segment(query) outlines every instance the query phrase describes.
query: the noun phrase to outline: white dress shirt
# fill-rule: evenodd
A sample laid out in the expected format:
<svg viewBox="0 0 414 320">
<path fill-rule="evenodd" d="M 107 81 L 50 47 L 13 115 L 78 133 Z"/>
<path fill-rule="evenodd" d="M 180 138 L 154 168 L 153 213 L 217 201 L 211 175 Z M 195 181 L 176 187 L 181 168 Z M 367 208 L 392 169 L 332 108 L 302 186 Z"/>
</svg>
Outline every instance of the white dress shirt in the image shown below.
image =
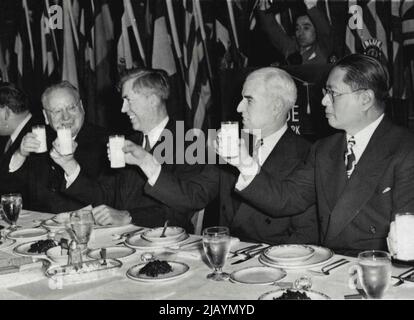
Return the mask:
<svg viewBox="0 0 414 320">
<path fill-rule="evenodd" d="M 254 178 L 259 171 L 259 169 L 263 164 L 288 128 L 286 123 L 284 126 L 272 134 L 262 139 L 264 143 L 260 147 L 258 151 L 258 163 L 254 161 L 250 169 L 249 167 L 248 173 L 240 173 L 239 177 L 235 186 L 237 190 L 242 190 L 248 186 Z M 256 174 L 251 174 L 253 172 Z"/>
<path fill-rule="evenodd" d="M 366 148 L 374 132 L 384 117 L 383 113 L 379 118 L 360 131 L 354 135 L 353 135 L 355 142 L 354 147 L 353 145 L 352 149 L 355 155 L 355 163 L 357 164 L 362 155 Z M 347 141 L 352 137 L 352 136 L 348 134 L 346 135 Z"/>
</svg>

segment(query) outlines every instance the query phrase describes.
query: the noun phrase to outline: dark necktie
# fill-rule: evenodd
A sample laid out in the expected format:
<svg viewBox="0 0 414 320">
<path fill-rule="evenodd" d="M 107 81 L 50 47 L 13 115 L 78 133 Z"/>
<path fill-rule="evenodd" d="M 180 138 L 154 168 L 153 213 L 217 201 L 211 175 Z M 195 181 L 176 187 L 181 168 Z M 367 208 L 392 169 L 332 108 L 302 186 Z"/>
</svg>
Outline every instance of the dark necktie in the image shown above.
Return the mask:
<svg viewBox="0 0 414 320">
<path fill-rule="evenodd" d="M 355 144 L 355 140 L 353 136 L 349 138 L 349 139 L 347 142 L 347 149 L 345 153 L 345 164 L 347 176 L 349 179 L 356 166 L 356 158 L 354 153 L 353 148 Z"/>
<path fill-rule="evenodd" d="M 4 154 L 7 153 L 7 152 L 9 149 L 12 143 L 12 142 L 11 138 L 9 138 L 5 146 L 4 150 Z"/>
<path fill-rule="evenodd" d="M 144 149 L 148 152 L 152 151 L 151 150 L 151 148 L 149 140 L 148 135 L 144 135 L 145 145 Z"/>
</svg>

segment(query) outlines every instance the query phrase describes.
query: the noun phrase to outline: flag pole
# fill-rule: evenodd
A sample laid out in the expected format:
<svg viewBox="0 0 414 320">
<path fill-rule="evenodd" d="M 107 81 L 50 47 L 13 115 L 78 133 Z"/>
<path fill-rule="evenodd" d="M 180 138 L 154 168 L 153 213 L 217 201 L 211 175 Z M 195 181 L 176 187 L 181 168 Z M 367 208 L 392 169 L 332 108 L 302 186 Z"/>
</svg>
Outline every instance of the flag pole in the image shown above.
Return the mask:
<svg viewBox="0 0 414 320">
<path fill-rule="evenodd" d="M 174 12 L 171 0 L 166 0 L 167 9 L 170 25 L 175 50 L 179 61 L 180 69 L 183 78 L 184 80 L 184 71 L 183 58 L 179 42 L 176 24 L 175 19 Z"/>
<path fill-rule="evenodd" d="M 72 31 L 75 42 L 77 49 L 79 49 L 79 41 L 78 36 L 76 30 L 76 26 L 73 15 L 72 6 L 71 0 L 65 0 L 68 1 L 68 7 L 70 20 L 72 28 Z"/>
<path fill-rule="evenodd" d="M 28 9 L 27 2 L 27 0 L 23 0 L 23 5 L 25 12 L 26 24 L 28 33 L 30 48 L 30 53 L 31 57 L 32 67 L 34 67 L 34 51 L 32 35 L 30 27 L 30 21 Z"/>
<path fill-rule="evenodd" d="M 195 2 L 195 10 L 198 17 L 201 34 L 203 42 L 203 45 L 205 53 L 208 70 L 210 81 L 210 83 L 213 78 L 212 71 L 208 52 L 207 50 L 206 37 L 202 15 L 201 7 L 200 4 L 200 0 L 194 0 Z"/>
<path fill-rule="evenodd" d="M 134 35 L 140 52 L 141 58 L 143 59 L 144 65 L 145 66 L 147 66 L 146 56 L 145 55 L 137 26 L 135 17 L 133 13 L 131 2 L 130 0 L 124 0 L 124 10 L 126 10 L 132 26 Z"/>
<path fill-rule="evenodd" d="M 235 40 L 236 48 L 239 49 L 239 45 L 235 21 L 234 13 L 232 5 L 232 0 L 227 0 L 227 4 L 230 20 L 232 30 L 233 34 Z"/>
<path fill-rule="evenodd" d="M 55 53 L 58 60 L 58 61 L 60 60 L 58 50 L 55 34 L 53 30 L 49 27 L 50 32 L 51 32 L 54 45 Z M 50 21 L 50 14 L 49 10 L 50 6 L 49 0 L 45 0 L 46 7 L 48 16 L 48 21 Z"/>
</svg>

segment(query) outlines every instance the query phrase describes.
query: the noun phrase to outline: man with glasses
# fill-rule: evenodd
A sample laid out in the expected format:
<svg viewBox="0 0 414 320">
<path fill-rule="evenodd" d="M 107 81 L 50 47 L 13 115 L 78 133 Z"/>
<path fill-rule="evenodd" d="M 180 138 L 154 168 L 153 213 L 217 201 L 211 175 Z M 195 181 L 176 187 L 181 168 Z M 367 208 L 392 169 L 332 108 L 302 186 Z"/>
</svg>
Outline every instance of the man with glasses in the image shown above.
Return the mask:
<svg viewBox="0 0 414 320">
<path fill-rule="evenodd" d="M 353 54 L 338 61 L 329 74 L 322 102 L 330 125 L 335 128 L 343 131 L 315 143 L 305 164 L 296 169 L 293 173 L 281 182 L 275 177 L 262 170 L 251 160 L 242 142 L 240 149 L 239 163 L 231 161 L 240 171 L 239 184 L 235 189 L 239 194 L 272 217 L 298 213 L 316 203 L 318 208 L 321 244 L 343 254 L 356 255 L 359 251 L 372 249 L 387 250 L 386 239 L 390 224 L 397 212 L 414 211 L 414 135 L 404 128 L 394 125 L 384 114 L 389 86 L 389 78 L 387 69 L 376 59 L 365 55 Z"/>
<path fill-rule="evenodd" d="M 84 174 L 82 164 L 74 159 L 66 159 L 58 154 L 53 155 L 54 161 L 62 167 L 70 184 L 64 193 L 71 197 L 85 203 L 90 203 L 94 206 L 93 213 L 96 221 L 103 225 L 123 225 L 131 222 L 141 226 L 153 227 L 162 226 L 167 219 L 170 225 L 181 226 L 192 232 L 191 217 L 194 211 L 190 210 L 175 210 L 152 197 L 145 194 L 144 189 L 148 179 L 138 165 L 139 160 L 134 154 L 144 154 L 150 164 L 155 162 L 161 165 L 157 168 L 168 173 L 185 179 L 197 174 L 204 169 L 205 165 L 185 165 L 185 159 L 179 162 L 180 146 L 177 140 L 184 141 L 184 135 L 177 138 L 176 121 L 169 117 L 167 110 L 167 103 L 170 93 L 168 76 L 164 70 L 144 69 L 133 69 L 123 76 L 120 82 L 120 86 L 123 102 L 121 112 L 127 114 L 136 134 L 126 140 L 124 148 L 126 164 L 130 164 L 126 168 L 118 169 L 98 179 L 92 179 Z M 165 162 L 153 155 L 160 146 L 165 146 L 165 153 L 174 155 Z M 170 190 L 170 193 L 175 194 L 176 190 Z"/>
<path fill-rule="evenodd" d="M 57 213 L 64 211 L 77 210 L 86 204 L 64 195 L 61 191 L 66 183 L 63 170 L 50 159 L 56 154 L 57 136 L 57 130 L 62 127 L 70 128 L 74 146 L 78 146 L 72 156 L 81 164 L 83 173 L 95 179 L 109 164 L 106 157 L 106 145 L 108 137 L 104 129 L 84 122 L 85 112 L 77 89 L 66 80 L 47 88 L 41 96 L 44 116 L 48 125 L 46 128 L 48 152 L 44 153 L 36 153 L 41 143 L 32 132 L 27 133 L 23 138 L 20 146 L 14 154 L 10 163 L 10 170 L 28 178 L 29 199 L 25 199 L 25 207 L 34 210 Z"/>
</svg>

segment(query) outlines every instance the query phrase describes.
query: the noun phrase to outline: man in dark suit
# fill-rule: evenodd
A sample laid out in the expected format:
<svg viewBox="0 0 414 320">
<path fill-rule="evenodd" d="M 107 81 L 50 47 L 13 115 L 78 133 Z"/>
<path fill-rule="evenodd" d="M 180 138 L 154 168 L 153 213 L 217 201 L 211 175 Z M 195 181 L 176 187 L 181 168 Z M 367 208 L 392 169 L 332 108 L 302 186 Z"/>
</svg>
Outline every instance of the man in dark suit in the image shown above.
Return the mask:
<svg viewBox="0 0 414 320">
<path fill-rule="evenodd" d="M 54 146 L 58 143 L 56 131 L 61 127 L 66 127 L 71 129 L 72 138 L 77 147 L 73 155 L 82 165 L 84 173 L 92 178 L 96 178 L 108 165 L 106 157 L 106 149 L 107 135 L 104 129 L 84 122 L 84 109 L 77 89 L 66 80 L 47 88 L 42 95 L 43 112 L 49 126 L 46 131 L 48 149 L 53 154 Z M 29 194 L 26 208 L 33 210 L 55 213 L 74 210 L 81 208 L 83 203 L 64 194 L 60 190 L 65 183 L 64 174 L 60 167 L 55 165 L 48 152 L 42 153 L 35 153 L 41 144 L 33 133 L 28 132 L 23 138 L 19 148 L 15 151 L 9 165 L 14 169 L 16 175 L 26 178 Z"/>
<path fill-rule="evenodd" d="M 19 147 L 23 137 L 27 132 L 31 132 L 32 126 L 42 124 L 43 120 L 32 115 L 29 109 L 27 98 L 23 92 L 11 84 L 3 83 L 0 88 L 0 136 L 3 138 L 0 144 L 0 194 L 9 193 L 21 193 L 25 199 L 27 192 L 24 179 L 10 172 L 9 164 L 12 156 Z"/>
<path fill-rule="evenodd" d="M 184 227 L 191 231 L 190 219 L 192 212 L 186 210 L 182 211 L 174 210 L 157 200 L 144 194 L 144 186 L 147 182 L 147 178 L 137 166 L 137 160 L 133 155 L 135 150 L 147 150 L 146 154 L 150 161 L 160 161 L 163 169 L 172 174 L 184 177 L 198 173 L 203 167 L 202 165 L 189 166 L 176 161 L 176 156 L 184 153 L 183 146 L 176 145 L 177 128 L 176 122 L 168 117 L 166 104 L 170 91 L 167 74 L 161 70 L 136 69 L 131 71 L 121 79 L 122 95 L 124 101 L 121 111 L 129 116 L 133 129 L 137 131 L 133 138 L 126 140 L 124 149 L 126 162 L 130 166 L 102 177 L 98 181 L 84 175 L 82 165 L 72 157 L 60 157 L 58 148 L 52 157 L 66 172 L 67 180 L 72 181 L 69 186 L 64 192 L 69 196 L 85 203 L 90 203 L 94 206 L 93 213 L 96 221 L 101 224 L 122 225 L 131 221 L 135 224 L 150 227 L 161 226 L 167 218 L 171 225 L 176 225 Z M 151 157 L 162 146 L 166 147 L 166 161 Z M 184 140 L 184 127 L 180 139 Z M 172 153 L 173 157 L 169 157 Z"/>
<path fill-rule="evenodd" d="M 238 194 L 260 208 L 270 216 L 276 217 L 299 212 L 316 203 L 318 207 L 322 245 L 333 249 L 338 253 L 354 255 L 363 250 L 379 249 L 386 250 L 386 239 L 390 224 L 395 213 L 414 210 L 414 137 L 412 133 L 391 123 L 384 115 L 385 103 L 388 91 L 388 73 L 385 67 L 373 57 L 356 54 L 345 57 L 336 63 L 328 78 L 322 101 L 330 126 L 344 131 L 315 143 L 305 164 L 296 169 L 292 174 L 282 181 L 257 167 L 250 158 L 245 147 L 241 146 L 239 159 L 242 164 L 237 166 L 241 173 L 239 179 L 244 181 L 237 189 Z"/>
<path fill-rule="evenodd" d="M 275 244 L 288 243 L 318 243 L 318 234 L 315 207 L 310 208 L 293 217 L 281 218 L 273 218 L 265 215 L 259 207 L 234 193 L 234 187 L 238 174 L 236 169 L 228 165 L 220 165 L 218 170 L 214 165 L 210 165 L 198 175 L 184 181 L 180 177 L 174 176 L 163 170 L 159 171 L 158 177 L 152 177 L 150 172 L 157 172 L 157 169 L 148 170 L 154 162 L 148 161 L 142 161 L 141 166 L 153 182 L 146 184 L 145 191 L 152 196 L 175 208 L 184 209 L 200 209 L 206 206 L 215 195 L 219 194 L 220 200 L 220 224 L 230 227 L 231 234 L 245 241 L 264 242 Z M 308 142 L 299 136 L 295 135 L 287 126 L 287 118 L 289 111 L 295 103 L 297 94 L 295 83 L 285 71 L 275 68 L 263 68 L 251 73 L 245 81 L 242 94 L 243 98 L 236 110 L 242 114 L 244 129 L 259 133 L 261 137 L 255 137 L 253 152 L 255 159 L 269 175 L 276 176 L 280 179 L 285 177 L 304 161 L 308 153 L 310 146 Z"/>
</svg>

